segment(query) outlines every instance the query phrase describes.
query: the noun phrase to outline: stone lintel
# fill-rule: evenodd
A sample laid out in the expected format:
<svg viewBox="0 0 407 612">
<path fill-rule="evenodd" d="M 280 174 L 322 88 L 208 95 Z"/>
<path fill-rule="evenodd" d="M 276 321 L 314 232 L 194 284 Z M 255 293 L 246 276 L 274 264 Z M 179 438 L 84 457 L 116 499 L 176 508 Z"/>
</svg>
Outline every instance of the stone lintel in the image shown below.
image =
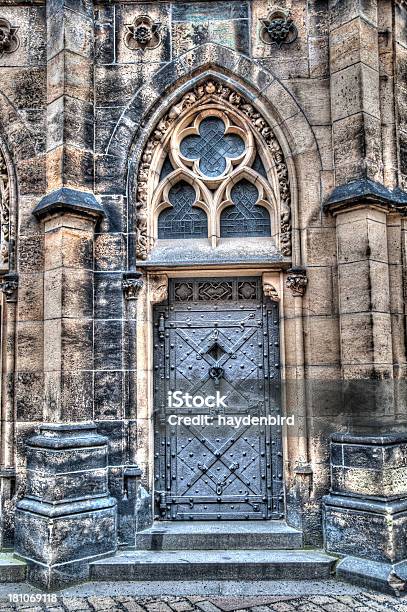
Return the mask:
<svg viewBox="0 0 407 612">
<path fill-rule="evenodd" d="M 36 217 L 40 219 L 57 213 L 61 214 L 66 213 L 73 213 L 97 219 L 103 218 L 105 215 L 103 208 L 92 193 L 77 190 L 64 187 L 45 195 L 36 206 L 33 213 Z"/>
<path fill-rule="evenodd" d="M 334 214 L 349 209 L 355 208 L 362 205 L 372 205 L 388 211 L 398 211 L 405 214 L 407 213 L 407 193 L 398 188 L 391 190 L 386 187 L 382 184 L 369 179 L 358 179 L 336 187 L 323 205 L 324 212 L 330 212 Z"/>
</svg>

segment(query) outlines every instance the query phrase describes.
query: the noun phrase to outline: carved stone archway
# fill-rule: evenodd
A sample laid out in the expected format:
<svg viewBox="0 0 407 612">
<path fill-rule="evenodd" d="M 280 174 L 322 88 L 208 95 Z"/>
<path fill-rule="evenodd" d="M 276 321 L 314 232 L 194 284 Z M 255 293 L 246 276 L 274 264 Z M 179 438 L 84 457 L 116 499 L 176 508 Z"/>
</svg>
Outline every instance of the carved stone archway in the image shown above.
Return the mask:
<svg viewBox="0 0 407 612">
<path fill-rule="evenodd" d="M 250 125 L 260 143 L 266 151 L 271 161 L 277 181 L 279 213 L 279 247 L 283 256 L 290 257 L 292 252 L 291 195 L 289 173 L 282 149 L 271 127 L 262 115 L 242 94 L 235 91 L 218 80 L 211 78 L 196 85 L 183 95 L 181 99 L 172 106 L 156 125 L 143 151 L 138 171 L 135 199 L 136 203 L 136 209 L 137 257 L 142 260 L 147 259 L 153 240 L 149 226 L 149 208 L 151 193 L 151 186 L 155 179 L 156 170 L 163 155 L 163 149 L 176 125 L 189 113 L 197 109 L 204 108 L 211 104 L 219 105 L 234 112 Z"/>
</svg>

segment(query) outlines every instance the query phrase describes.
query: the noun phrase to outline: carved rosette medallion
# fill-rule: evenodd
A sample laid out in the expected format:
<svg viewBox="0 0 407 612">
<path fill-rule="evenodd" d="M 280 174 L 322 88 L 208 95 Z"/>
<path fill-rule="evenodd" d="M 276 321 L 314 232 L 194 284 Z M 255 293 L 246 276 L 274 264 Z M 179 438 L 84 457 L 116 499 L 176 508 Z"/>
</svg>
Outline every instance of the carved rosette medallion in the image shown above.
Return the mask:
<svg viewBox="0 0 407 612">
<path fill-rule="evenodd" d="M 5 159 L 0 149 L 0 267 L 4 267 L 8 265 L 9 261 L 10 220 L 10 182 Z"/>
<path fill-rule="evenodd" d="M 290 289 L 294 297 L 300 297 L 304 296 L 308 282 L 305 269 L 300 267 L 296 268 L 289 269 L 286 284 L 287 288 Z"/>
<path fill-rule="evenodd" d="M 11 26 L 10 22 L 6 19 L 0 17 L 0 58 L 5 54 L 10 54 L 14 52 L 18 49 L 20 43 L 17 34 L 19 28 L 15 26 Z"/>
<path fill-rule="evenodd" d="M 149 185 L 154 170 L 153 161 L 175 127 L 177 122 L 189 113 L 208 104 L 213 104 L 225 110 L 229 109 L 239 115 L 243 121 L 248 121 L 266 148 L 271 159 L 275 170 L 279 202 L 279 240 L 281 253 L 288 258 L 291 254 L 291 194 L 288 169 L 281 147 L 272 129 L 260 113 L 241 94 L 234 91 L 229 87 L 218 81 L 211 79 L 196 86 L 188 92 L 176 103 L 172 107 L 157 124 L 143 151 L 139 167 L 136 186 L 136 214 L 137 255 L 139 259 L 145 260 L 153 244 L 153 240 L 148 231 L 148 211 Z"/>
<path fill-rule="evenodd" d="M 134 50 L 141 49 L 139 50 L 156 49 L 161 43 L 161 24 L 158 22 L 154 22 L 148 15 L 140 15 L 134 19 L 133 24 L 126 24 L 126 31 L 124 39 L 125 44 L 129 49 Z"/>
<path fill-rule="evenodd" d="M 298 35 L 298 31 L 293 21 L 289 10 L 279 7 L 272 7 L 270 10 L 266 19 L 261 19 L 261 24 L 260 37 L 263 43 L 272 46 L 277 46 L 279 49 L 283 45 L 289 44 L 295 41 Z"/>
</svg>

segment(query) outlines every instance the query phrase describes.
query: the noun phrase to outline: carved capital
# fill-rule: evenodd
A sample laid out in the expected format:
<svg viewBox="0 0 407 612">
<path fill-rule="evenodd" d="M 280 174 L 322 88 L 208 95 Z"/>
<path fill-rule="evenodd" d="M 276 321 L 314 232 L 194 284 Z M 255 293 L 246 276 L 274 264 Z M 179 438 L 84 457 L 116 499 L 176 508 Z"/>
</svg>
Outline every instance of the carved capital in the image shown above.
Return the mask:
<svg viewBox="0 0 407 612">
<path fill-rule="evenodd" d="M 151 275 L 149 280 L 151 293 L 151 302 L 154 304 L 160 303 L 168 299 L 168 275 L 164 274 Z"/>
<path fill-rule="evenodd" d="M 139 272 L 128 272 L 123 275 L 122 286 L 124 294 L 126 300 L 133 300 L 137 299 L 140 291 L 144 285 L 144 282 L 142 278 L 142 274 Z"/>
<path fill-rule="evenodd" d="M 287 288 L 291 290 L 294 297 L 300 297 L 304 296 L 308 281 L 306 274 L 306 269 L 298 267 L 290 270 L 289 269 L 286 284 Z"/>
<path fill-rule="evenodd" d="M 5 296 L 7 302 L 17 302 L 18 278 L 18 274 L 10 274 L 6 274 L 2 283 L 1 283 L 0 287 Z"/>
</svg>

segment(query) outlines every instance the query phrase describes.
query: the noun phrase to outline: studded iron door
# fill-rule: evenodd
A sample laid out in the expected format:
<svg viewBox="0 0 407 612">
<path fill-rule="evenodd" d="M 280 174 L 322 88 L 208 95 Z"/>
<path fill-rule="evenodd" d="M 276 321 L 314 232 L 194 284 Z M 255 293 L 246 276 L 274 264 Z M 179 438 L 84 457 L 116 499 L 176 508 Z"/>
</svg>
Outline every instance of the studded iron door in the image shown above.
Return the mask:
<svg viewBox="0 0 407 612">
<path fill-rule="evenodd" d="M 246 519 L 281 518 L 283 514 L 281 431 L 279 425 L 265 424 L 264 417 L 277 417 L 279 413 L 279 336 L 278 305 L 262 297 L 261 278 L 214 279 L 189 280 L 179 279 L 170 281 L 169 302 L 155 309 L 154 334 L 155 478 L 157 512 L 162 518 L 175 520 Z M 217 396 L 225 400 L 212 407 L 199 406 L 203 398 Z M 236 427 L 231 425 L 231 417 L 251 417 Z M 180 392 L 171 407 L 168 393 Z M 195 418 L 193 423 L 185 424 L 185 417 Z M 253 417 L 263 417 L 257 424 L 253 424 Z M 191 397 L 196 399 L 185 400 L 185 392 Z M 240 422 L 233 419 L 234 426 Z"/>
</svg>

